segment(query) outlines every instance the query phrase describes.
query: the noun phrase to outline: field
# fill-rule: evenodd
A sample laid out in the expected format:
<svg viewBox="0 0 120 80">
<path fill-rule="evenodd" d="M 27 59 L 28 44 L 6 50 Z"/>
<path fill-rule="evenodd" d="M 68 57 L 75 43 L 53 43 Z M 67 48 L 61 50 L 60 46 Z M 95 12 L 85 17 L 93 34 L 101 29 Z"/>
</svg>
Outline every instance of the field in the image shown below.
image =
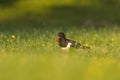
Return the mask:
<svg viewBox="0 0 120 80">
<path fill-rule="evenodd" d="M 97 28 L 93 26 L 89 28 L 80 26 L 81 27 L 77 27 L 71 26 L 65 28 L 64 26 L 62 27 L 46 28 L 40 29 L 42 28 L 35 28 L 31 29 L 31 28 L 18 29 L 14 27 L 13 28 L 9 28 L 9 31 L 6 27 L 1 29 L 0 40 L 0 80 L 119 80 L 120 78 L 119 74 L 120 72 L 120 62 L 119 64 L 120 58 L 120 53 L 119 55 L 120 49 L 120 37 L 119 26 L 109 27 L 108 26 Z M 68 51 L 62 51 L 56 42 L 55 44 L 54 42 L 54 38 L 57 37 L 57 33 L 59 32 L 61 31 L 65 32 L 67 37 L 71 39 L 76 40 L 82 44 L 87 45 L 93 47 L 90 49 L 73 49 L 73 48 Z"/>
<path fill-rule="evenodd" d="M 0 80 L 120 80 L 120 22 L 120 0 L 63 0 L 65 1 L 59 0 L 5 0 L 1 0 L 0 3 Z M 74 40 L 81 43 L 83 45 L 92 47 L 89 49 L 80 49 L 82 48 L 76 49 L 72 48 L 68 51 L 62 51 L 58 44 L 53 41 L 61 31 L 65 33 L 67 38 Z"/>
</svg>

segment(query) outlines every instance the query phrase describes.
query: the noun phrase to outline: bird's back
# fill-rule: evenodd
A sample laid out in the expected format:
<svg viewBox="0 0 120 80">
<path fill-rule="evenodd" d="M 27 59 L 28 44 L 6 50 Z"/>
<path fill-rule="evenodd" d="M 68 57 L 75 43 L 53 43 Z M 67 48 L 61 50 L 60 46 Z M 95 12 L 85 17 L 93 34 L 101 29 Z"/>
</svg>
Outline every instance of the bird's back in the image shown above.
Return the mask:
<svg viewBox="0 0 120 80">
<path fill-rule="evenodd" d="M 81 46 L 81 44 L 76 41 L 73 41 L 69 39 L 66 39 L 67 44 L 68 43 L 72 43 L 71 46 L 72 47 L 73 47 L 77 48 Z"/>
</svg>

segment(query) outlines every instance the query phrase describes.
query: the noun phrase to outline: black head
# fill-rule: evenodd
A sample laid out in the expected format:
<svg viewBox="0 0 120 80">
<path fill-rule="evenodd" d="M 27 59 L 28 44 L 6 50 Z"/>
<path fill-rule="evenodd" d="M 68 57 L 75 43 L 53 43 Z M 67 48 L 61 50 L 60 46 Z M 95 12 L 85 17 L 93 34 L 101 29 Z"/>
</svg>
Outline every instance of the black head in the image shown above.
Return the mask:
<svg viewBox="0 0 120 80">
<path fill-rule="evenodd" d="M 57 42 L 63 40 L 67 39 L 66 38 L 64 33 L 63 32 L 59 32 L 58 35 L 58 37 L 53 41 Z"/>
<path fill-rule="evenodd" d="M 66 47 L 67 45 L 65 34 L 63 32 L 59 32 L 58 35 L 57 41 L 58 41 L 60 46 L 62 47 Z"/>
<path fill-rule="evenodd" d="M 58 35 L 60 38 L 66 38 L 64 33 L 63 32 L 59 32 Z"/>
</svg>

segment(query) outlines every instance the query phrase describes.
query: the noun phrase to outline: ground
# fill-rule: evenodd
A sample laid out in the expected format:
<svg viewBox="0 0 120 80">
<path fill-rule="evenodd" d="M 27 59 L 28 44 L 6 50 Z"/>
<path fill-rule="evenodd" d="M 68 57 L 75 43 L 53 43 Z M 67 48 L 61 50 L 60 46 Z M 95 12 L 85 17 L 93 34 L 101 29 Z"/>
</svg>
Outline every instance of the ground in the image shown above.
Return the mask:
<svg viewBox="0 0 120 80">
<path fill-rule="evenodd" d="M 74 80 L 72 79 L 79 80 L 118 80 L 120 79 L 119 75 L 120 71 L 120 66 L 119 61 L 120 55 L 119 53 L 120 49 L 119 42 L 120 44 L 120 39 L 119 26 L 114 26 L 110 28 L 108 26 L 100 28 L 99 29 L 93 26 L 89 28 L 83 27 L 82 26 L 78 27 L 69 26 L 69 28 L 60 27 L 60 28 L 55 27 L 51 29 L 43 28 L 44 29 L 39 28 L 29 29 L 27 28 L 23 30 L 21 30 L 14 28 L 10 29 L 9 32 L 2 31 L 0 35 L 1 35 L 0 42 L 1 46 L 0 47 L 0 79 L 3 80 L 9 80 L 7 79 L 14 80 L 34 80 L 32 79 L 39 80 Z M 73 48 L 68 51 L 62 51 L 58 45 L 58 43 L 54 43 L 55 36 L 56 38 L 59 31 L 65 31 L 67 37 L 69 38 L 77 41 L 84 45 L 87 45 L 93 47 L 90 49 L 75 49 Z"/>
</svg>

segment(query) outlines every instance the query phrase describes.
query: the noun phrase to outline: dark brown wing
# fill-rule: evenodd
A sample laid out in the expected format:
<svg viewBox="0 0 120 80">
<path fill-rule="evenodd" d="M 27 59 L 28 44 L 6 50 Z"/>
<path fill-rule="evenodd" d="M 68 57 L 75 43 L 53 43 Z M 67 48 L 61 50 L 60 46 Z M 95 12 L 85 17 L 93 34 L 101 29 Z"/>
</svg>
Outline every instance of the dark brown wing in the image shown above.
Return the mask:
<svg viewBox="0 0 120 80">
<path fill-rule="evenodd" d="M 65 39 L 61 39 L 60 41 L 59 39 L 59 46 L 63 47 L 67 47 L 67 43 L 68 44 Z"/>
</svg>

